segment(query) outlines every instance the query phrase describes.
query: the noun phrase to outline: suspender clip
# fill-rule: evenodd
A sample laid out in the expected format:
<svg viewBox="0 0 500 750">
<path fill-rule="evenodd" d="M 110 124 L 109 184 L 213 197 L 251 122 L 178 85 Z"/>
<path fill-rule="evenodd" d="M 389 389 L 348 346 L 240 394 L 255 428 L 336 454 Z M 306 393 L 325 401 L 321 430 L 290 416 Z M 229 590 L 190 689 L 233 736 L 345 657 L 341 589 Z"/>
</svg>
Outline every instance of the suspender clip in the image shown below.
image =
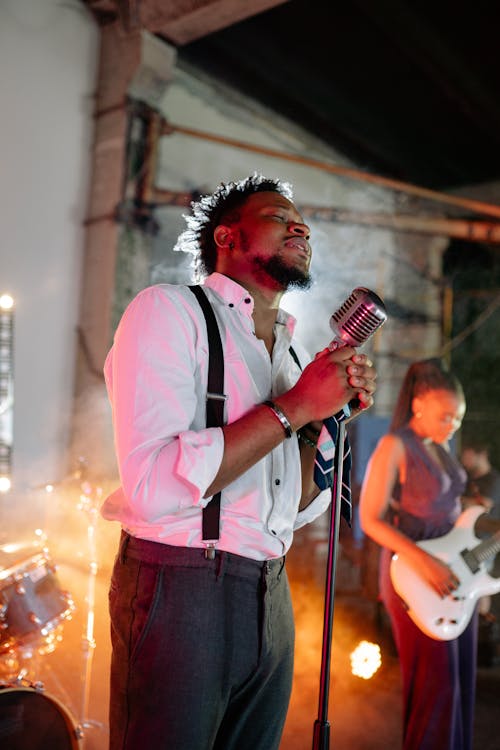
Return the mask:
<svg viewBox="0 0 500 750">
<path fill-rule="evenodd" d="M 210 560 L 214 560 L 216 556 L 216 549 L 215 544 L 214 542 L 210 542 L 205 545 L 207 546 L 206 547 L 204 553 L 205 559 Z"/>
</svg>

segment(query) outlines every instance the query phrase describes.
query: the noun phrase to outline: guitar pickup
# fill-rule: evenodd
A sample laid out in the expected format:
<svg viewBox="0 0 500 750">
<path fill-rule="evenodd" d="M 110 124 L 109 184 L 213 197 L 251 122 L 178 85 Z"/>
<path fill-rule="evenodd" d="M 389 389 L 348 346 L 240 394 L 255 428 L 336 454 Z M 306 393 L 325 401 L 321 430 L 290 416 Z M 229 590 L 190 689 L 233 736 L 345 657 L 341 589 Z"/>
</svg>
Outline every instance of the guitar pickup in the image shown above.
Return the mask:
<svg viewBox="0 0 500 750">
<path fill-rule="evenodd" d="M 465 549 L 460 552 L 461 556 L 468 567 L 473 574 L 476 574 L 480 569 L 480 565 L 475 554 L 471 550 Z"/>
</svg>

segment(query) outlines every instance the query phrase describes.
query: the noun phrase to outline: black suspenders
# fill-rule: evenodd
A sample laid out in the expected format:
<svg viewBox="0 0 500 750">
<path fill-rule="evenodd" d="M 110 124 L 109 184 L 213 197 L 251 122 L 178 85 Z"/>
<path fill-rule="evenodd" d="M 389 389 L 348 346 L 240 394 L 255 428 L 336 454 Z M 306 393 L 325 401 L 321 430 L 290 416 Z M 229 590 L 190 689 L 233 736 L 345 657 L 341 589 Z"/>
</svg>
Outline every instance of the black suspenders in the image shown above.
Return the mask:
<svg viewBox="0 0 500 750">
<path fill-rule="evenodd" d="M 224 367 L 223 350 L 218 325 L 212 308 L 201 286 L 197 285 L 188 286 L 198 300 L 206 320 L 209 349 L 208 374 L 206 405 L 206 421 L 207 427 L 222 427 L 224 423 L 224 402 L 226 397 L 224 393 Z M 202 538 L 207 546 L 205 555 L 212 559 L 215 555 L 215 544 L 220 536 L 220 511 L 221 493 L 217 492 L 203 510 L 202 521 Z"/>
<path fill-rule="evenodd" d="M 226 397 L 224 393 L 224 365 L 223 350 L 218 325 L 211 305 L 201 286 L 197 285 L 190 285 L 189 288 L 198 300 L 206 321 L 209 349 L 206 412 L 206 427 L 224 426 L 224 404 Z M 217 492 L 203 510 L 202 521 L 202 539 L 206 545 L 205 555 L 212 560 L 215 555 L 215 544 L 220 536 L 220 513 L 221 493 Z M 290 346 L 289 351 L 300 370 L 302 369 L 298 358 L 293 348 Z"/>
</svg>

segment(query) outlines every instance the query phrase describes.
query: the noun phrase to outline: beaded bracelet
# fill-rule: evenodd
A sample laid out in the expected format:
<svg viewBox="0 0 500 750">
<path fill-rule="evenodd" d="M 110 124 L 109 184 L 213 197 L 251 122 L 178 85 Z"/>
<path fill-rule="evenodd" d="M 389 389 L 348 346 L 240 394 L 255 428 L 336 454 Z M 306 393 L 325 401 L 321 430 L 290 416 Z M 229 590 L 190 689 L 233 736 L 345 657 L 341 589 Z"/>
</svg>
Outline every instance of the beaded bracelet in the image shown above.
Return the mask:
<svg viewBox="0 0 500 750">
<path fill-rule="evenodd" d="M 264 402 L 265 406 L 269 407 L 281 424 L 285 432 L 286 438 L 291 438 L 293 433 L 291 424 L 286 416 L 279 406 L 270 400 Z"/>
<path fill-rule="evenodd" d="M 321 431 L 319 431 L 313 428 L 310 424 L 311 423 L 307 423 L 301 428 L 301 432 L 309 433 L 310 436 L 314 436 L 314 438 L 317 444 L 317 442 L 321 433 Z"/>
<path fill-rule="evenodd" d="M 301 441 L 308 446 L 316 448 L 321 431 L 316 430 L 310 423 L 306 423 L 298 432 L 298 436 Z M 310 433 L 308 438 L 307 433 Z"/>
<path fill-rule="evenodd" d="M 299 440 L 309 447 L 316 448 L 317 446 L 317 442 L 315 442 L 309 439 L 302 431 L 298 431 L 297 435 L 298 435 Z"/>
</svg>

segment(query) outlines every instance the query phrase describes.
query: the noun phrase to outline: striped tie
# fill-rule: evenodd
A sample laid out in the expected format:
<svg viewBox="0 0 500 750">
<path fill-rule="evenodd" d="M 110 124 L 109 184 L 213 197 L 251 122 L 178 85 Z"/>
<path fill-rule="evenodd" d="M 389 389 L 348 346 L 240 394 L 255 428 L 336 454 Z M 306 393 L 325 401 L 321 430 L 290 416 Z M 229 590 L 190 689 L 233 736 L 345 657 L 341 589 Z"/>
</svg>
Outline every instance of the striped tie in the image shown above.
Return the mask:
<svg viewBox="0 0 500 750">
<path fill-rule="evenodd" d="M 339 422 L 335 416 L 324 419 L 324 424 L 328 431 L 330 437 L 326 440 L 322 439 L 318 447 L 315 460 L 314 477 L 315 482 L 321 490 L 327 489 L 333 487 L 333 475 L 335 451 L 339 432 Z M 348 438 L 346 433 L 344 445 L 344 450 L 342 474 L 341 503 L 341 513 L 350 526 L 352 518 L 352 504 L 350 482 L 350 477 L 352 460 L 351 449 Z"/>
</svg>

